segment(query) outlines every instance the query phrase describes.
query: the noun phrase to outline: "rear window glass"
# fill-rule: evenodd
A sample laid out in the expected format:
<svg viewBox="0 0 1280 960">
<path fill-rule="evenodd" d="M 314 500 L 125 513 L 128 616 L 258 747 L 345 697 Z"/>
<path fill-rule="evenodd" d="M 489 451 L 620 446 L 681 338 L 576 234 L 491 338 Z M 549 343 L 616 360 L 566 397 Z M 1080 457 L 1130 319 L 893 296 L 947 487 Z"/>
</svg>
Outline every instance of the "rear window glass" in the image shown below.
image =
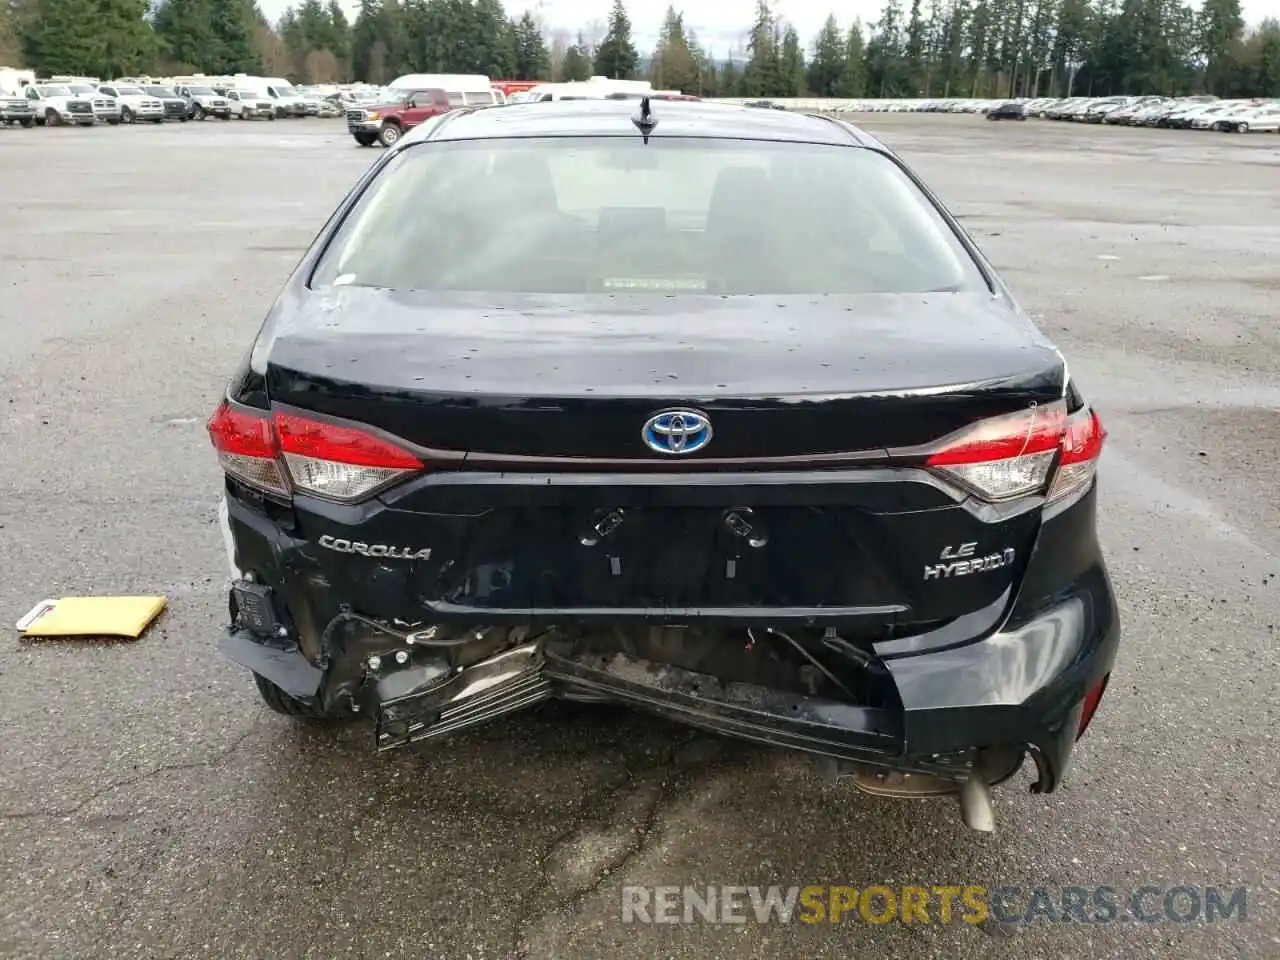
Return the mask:
<svg viewBox="0 0 1280 960">
<path fill-rule="evenodd" d="M 903 293 L 986 289 L 982 274 L 941 216 L 910 179 L 889 158 L 861 148 L 760 141 L 670 138 L 645 144 L 637 137 L 496 139 L 422 144 L 399 153 L 369 186 L 332 239 L 312 276 L 312 286 L 346 284 L 386 288 L 519 293 L 700 292 L 725 295 L 748 294 Z"/>
</svg>

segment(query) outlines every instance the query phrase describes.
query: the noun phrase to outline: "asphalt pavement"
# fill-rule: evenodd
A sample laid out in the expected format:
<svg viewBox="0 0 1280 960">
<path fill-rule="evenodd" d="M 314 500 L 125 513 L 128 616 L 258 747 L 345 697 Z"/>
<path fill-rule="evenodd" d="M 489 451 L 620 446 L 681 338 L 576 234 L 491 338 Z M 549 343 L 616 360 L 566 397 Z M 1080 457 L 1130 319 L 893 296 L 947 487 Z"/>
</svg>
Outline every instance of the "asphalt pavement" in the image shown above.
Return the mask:
<svg viewBox="0 0 1280 960">
<path fill-rule="evenodd" d="M 134 644 L 0 642 L 0 956 L 14 960 L 62 958 L 695 958 L 936 957 L 1280 957 L 1280 762 L 1280 137 L 989 122 L 970 116 L 871 115 L 861 121 L 910 160 L 961 218 L 1030 312 L 1061 345 L 1110 434 L 1101 472 L 1101 532 L 1123 609 L 1124 638 L 1117 672 L 1063 790 L 1031 797 L 1026 772 L 998 790 L 995 835 L 967 832 L 952 801 L 890 802 L 820 780 L 805 761 L 614 710 L 549 706 L 452 739 L 376 757 L 367 728 L 315 731 L 265 710 L 245 673 L 214 650 L 226 609 L 224 553 L 214 521 L 219 476 L 203 424 L 291 266 L 377 151 L 357 148 L 336 121 L 0 131 L 0 487 L 0 614 L 11 624 L 41 598 L 72 594 L 164 592 L 170 606 L 156 627 Z M 623 924 L 624 885 L 1079 886 L 1248 887 L 1247 916 L 1208 922 L 865 923 Z"/>
</svg>

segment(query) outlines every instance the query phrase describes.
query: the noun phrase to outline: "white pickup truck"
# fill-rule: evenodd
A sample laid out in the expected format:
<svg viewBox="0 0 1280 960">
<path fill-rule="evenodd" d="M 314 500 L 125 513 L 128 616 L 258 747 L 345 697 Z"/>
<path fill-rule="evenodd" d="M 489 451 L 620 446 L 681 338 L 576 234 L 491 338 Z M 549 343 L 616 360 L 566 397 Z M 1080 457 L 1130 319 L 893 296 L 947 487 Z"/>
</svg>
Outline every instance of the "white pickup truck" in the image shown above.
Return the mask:
<svg viewBox="0 0 1280 960">
<path fill-rule="evenodd" d="M 117 100 L 101 93 L 97 88 L 96 82 L 73 80 L 64 83 L 76 96 L 81 96 L 89 100 L 96 120 L 101 123 L 120 124 L 122 117 L 121 106 Z"/>
<path fill-rule="evenodd" d="M 24 95 L 0 93 L 0 124 L 9 125 L 17 123 L 24 127 L 30 127 L 34 124 L 36 115 L 32 103 Z"/>
<path fill-rule="evenodd" d="M 56 126 L 65 124 L 91 127 L 96 122 L 92 98 L 73 93 L 69 86 L 60 84 L 32 84 L 24 88 L 26 97 L 31 102 L 35 116 L 35 122 L 40 125 Z"/>
<path fill-rule="evenodd" d="M 98 86 L 98 92 L 117 101 L 120 107 L 122 123 L 143 122 L 163 123 L 165 116 L 164 103 L 158 98 L 148 94 L 138 86 L 120 83 L 111 83 Z"/>
</svg>

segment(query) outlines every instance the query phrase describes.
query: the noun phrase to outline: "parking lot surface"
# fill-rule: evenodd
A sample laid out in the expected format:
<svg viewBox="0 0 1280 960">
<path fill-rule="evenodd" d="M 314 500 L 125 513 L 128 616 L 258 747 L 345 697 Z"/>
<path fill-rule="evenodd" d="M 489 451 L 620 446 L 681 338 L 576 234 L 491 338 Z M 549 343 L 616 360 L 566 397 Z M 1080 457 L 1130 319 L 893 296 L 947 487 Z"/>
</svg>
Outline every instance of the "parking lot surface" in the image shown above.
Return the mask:
<svg viewBox="0 0 1280 960">
<path fill-rule="evenodd" d="M 0 643 L 0 956 L 8 958 L 597 958 L 951 957 L 1280 957 L 1280 762 L 1280 218 L 1280 138 L 983 121 L 975 116 L 867 116 L 866 126 L 906 156 L 961 218 L 1033 316 L 1060 344 L 1111 434 L 1102 465 L 1101 527 L 1122 606 L 1125 634 L 1118 669 L 1063 791 L 1030 797 L 1026 772 L 997 791 L 997 833 L 967 832 L 952 801 L 880 801 L 820 780 L 805 761 L 612 710 L 549 706 L 447 741 L 375 757 L 367 728 L 314 732 L 262 708 L 247 675 L 214 650 L 226 609 L 224 552 L 213 519 L 220 478 L 203 424 L 286 274 L 358 174 L 376 157 L 328 121 L 81 130 L 0 130 L 0 178 L 12 187 L 0 220 L 0 557 L 0 612 L 10 624 L 40 599 L 70 594 L 164 592 L 170 609 L 136 644 Z M 623 885 L 870 885 L 1249 886 L 1247 918 L 1211 923 L 865 924 L 626 925 L 619 919 Z"/>
</svg>

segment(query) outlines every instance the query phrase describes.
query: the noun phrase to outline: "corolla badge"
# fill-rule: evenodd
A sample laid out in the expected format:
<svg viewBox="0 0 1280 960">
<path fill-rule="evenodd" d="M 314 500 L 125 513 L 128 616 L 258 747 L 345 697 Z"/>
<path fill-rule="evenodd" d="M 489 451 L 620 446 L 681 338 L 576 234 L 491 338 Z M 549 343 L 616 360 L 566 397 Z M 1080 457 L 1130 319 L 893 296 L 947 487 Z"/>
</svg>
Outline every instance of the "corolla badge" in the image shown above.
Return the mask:
<svg viewBox="0 0 1280 960">
<path fill-rule="evenodd" d="M 363 542 L 323 535 L 318 540 L 320 547 L 340 553 L 354 554 L 366 557 L 411 560 L 427 560 L 431 555 L 432 549 Z"/>
<path fill-rule="evenodd" d="M 681 455 L 693 453 L 706 448 L 712 438 L 713 433 L 710 420 L 705 414 L 689 409 L 673 409 L 660 412 L 651 417 L 645 424 L 642 431 L 642 439 L 649 448 L 656 452 L 667 455 Z"/>
</svg>

